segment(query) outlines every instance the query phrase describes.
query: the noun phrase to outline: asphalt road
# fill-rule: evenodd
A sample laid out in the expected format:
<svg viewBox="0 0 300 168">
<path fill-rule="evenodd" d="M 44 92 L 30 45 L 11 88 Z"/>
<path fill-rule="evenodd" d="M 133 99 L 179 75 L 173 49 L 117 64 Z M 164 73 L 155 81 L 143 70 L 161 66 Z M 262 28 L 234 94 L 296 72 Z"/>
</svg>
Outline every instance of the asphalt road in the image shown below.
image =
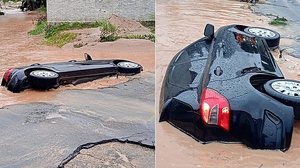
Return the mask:
<svg viewBox="0 0 300 168">
<path fill-rule="evenodd" d="M 280 26 L 278 27 L 280 31 L 281 37 L 281 38 L 285 39 L 289 39 L 293 41 L 293 43 L 288 45 L 283 45 L 282 48 L 284 48 L 288 49 L 288 53 L 293 56 L 300 58 L 300 17 L 299 13 L 300 5 L 300 0 L 266 0 L 265 3 L 258 4 L 251 7 L 254 13 L 261 15 L 267 16 L 271 18 L 282 17 L 286 18 L 288 21 L 288 25 L 286 26 Z"/>
<path fill-rule="evenodd" d="M 111 167 L 129 167 L 141 165 L 144 167 L 154 167 L 154 153 L 155 137 L 154 132 L 155 128 L 154 123 L 154 73 L 146 73 L 142 75 L 133 77 L 129 82 L 108 88 L 93 90 L 70 90 L 64 91 L 58 95 L 56 99 L 47 103 L 38 103 L 22 104 L 7 106 L 0 109 L 0 148 L 0 167 L 4 168 L 27 167 L 56 167 L 78 147 L 83 144 L 111 139 L 128 140 L 137 144 L 133 144 L 113 142 L 106 144 L 106 148 L 98 145 L 81 153 L 89 153 L 82 159 L 82 154 L 80 154 L 73 160 L 66 165 L 66 167 L 95 167 L 107 164 L 114 160 Z M 106 154 L 113 157 L 107 157 L 100 159 L 94 159 L 102 154 Z M 98 148 L 103 150 L 94 150 Z"/>
</svg>

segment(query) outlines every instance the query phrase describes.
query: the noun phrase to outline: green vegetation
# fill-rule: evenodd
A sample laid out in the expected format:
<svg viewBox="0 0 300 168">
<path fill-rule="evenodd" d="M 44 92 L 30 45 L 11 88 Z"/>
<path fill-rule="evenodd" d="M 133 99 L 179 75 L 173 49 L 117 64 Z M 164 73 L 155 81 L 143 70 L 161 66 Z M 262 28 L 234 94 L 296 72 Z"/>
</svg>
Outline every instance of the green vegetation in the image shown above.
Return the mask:
<svg viewBox="0 0 300 168">
<path fill-rule="evenodd" d="M 103 21 L 101 27 L 102 33 L 101 31 L 100 40 L 101 42 L 110 41 L 114 41 L 118 39 L 118 36 L 116 35 L 117 27 L 109 22 L 107 21 Z"/>
<path fill-rule="evenodd" d="M 71 23 L 69 22 L 64 22 L 53 25 L 48 25 L 45 31 L 45 37 L 47 38 L 52 36 L 59 32 L 63 31 L 79 29 L 90 28 L 94 28 L 101 27 L 103 23 L 103 22 L 99 21 L 101 22 L 84 23 L 76 22 Z"/>
<path fill-rule="evenodd" d="M 43 35 L 44 39 L 44 41 L 47 45 L 51 45 L 61 47 L 66 44 L 70 42 L 72 42 L 76 39 L 77 35 L 76 33 L 66 32 L 65 31 L 78 29 L 93 28 L 100 28 L 101 32 L 99 41 L 102 42 L 110 41 L 114 41 L 120 38 L 133 39 L 145 39 L 150 40 L 154 42 L 155 40 L 155 36 L 154 34 L 144 35 L 138 35 L 118 36 L 116 32 L 117 32 L 117 27 L 109 22 L 109 21 L 104 20 L 95 22 L 85 22 L 87 23 L 76 22 L 70 23 L 72 22 L 64 22 L 56 24 L 50 25 L 47 22 L 45 18 L 39 20 L 34 29 L 27 33 L 30 35 Z M 155 22 L 150 21 L 152 22 L 142 22 L 144 23 L 142 24 L 153 30 L 151 32 L 155 32 Z"/>
<path fill-rule="evenodd" d="M 144 26 L 148 28 L 149 28 L 151 33 L 155 34 L 155 21 L 141 21 L 140 23 Z"/>
<path fill-rule="evenodd" d="M 30 35 L 43 35 L 45 40 L 46 44 L 61 47 L 65 44 L 74 41 L 76 37 L 76 33 L 67 33 L 63 31 L 71 30 L 89 28 L 97 28 L 99 27 L 102 31 L 101 37 L 100 41 L 113 41 L 117 39 L 115 33 L 117 29 L 117 27 L 113 25 L 109 22 L 104 20 L 102 21 L 81 23 L 79 22 L 69 23 L 71 22 L 65 22 L 52 25 L 48 25 L 47 21 L 44 19 L 40 20 L 40 22 L 39 20 L 34 29 L 29 32 Z"/>
<path fill-rule="evenodd" d="M 41 8 L 36 9 L 37 12 L 42 13 L 47 13 L 47 8 L 44 6 L 39 7 Z"/>
<path fill-rule="evenodd" d="M 5 13 L 0 11 L 0 15 L 5 15 Z"/>
<path fill-rule="evenodd" d="M 45 42 L 48 46 L 49 45 L 60 47 L 64 46 L 66 44 L 75 40 L 77 36 L 75 33 L 64 32 L 60 32 L 56 34 L 47 38 L 45 38 Z"/>
<path fill-rule="evenodd" d="M 14 2 L 18 2 L 22 0 L 1 0 L 5 3 L 10 1 Z"/>
<path fill-rule="evenodd" d="M 284 26 L 288 24 L 288 22 L 287 24 L 288 20 L 286 18 L 282 17 L 283 18 L 277 17 L 270 22 L 268 23 L 271 25 L 280 26 Z"/>
<path fill-rule="evenodd" d="M 20 8 L 23 12 L 25 9 L 31 11 L 39 9 L 40 13 L 41 11 L 45 11 L 46 9 L 46 0 L 22 0 L 22 4 Z"/>
<path fill-rule="evenodd" d="M 44 33 L 45 29 L 46 31 L 47 25 L 47 21 L 42 21 L 38 22 L 33 30 L 29 31 L 29 34 L 32 35 L 38 35 Z"/>
<path fill-rule="evenodd" d="M 144 39 L 149 40 L 153 42 L 155 42 L 155 35 L 153 34 L 150 34 L 146 35 L 128 35 L 122 38 L 131 39 Z"/>
</svg>

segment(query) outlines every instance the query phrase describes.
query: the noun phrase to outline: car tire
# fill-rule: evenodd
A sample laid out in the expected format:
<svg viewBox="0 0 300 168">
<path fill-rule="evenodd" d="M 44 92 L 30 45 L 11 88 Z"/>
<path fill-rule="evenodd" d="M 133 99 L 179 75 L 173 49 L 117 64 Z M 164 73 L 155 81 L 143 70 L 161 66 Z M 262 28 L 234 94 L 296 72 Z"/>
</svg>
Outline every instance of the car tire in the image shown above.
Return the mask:
<svg viewBox="0 0 300 168">
<path fill-rule="evenodd" d="M 264 88 L 267 94 L 288 105 L 300 105 L 300 91 L 296 91 L 299 90 L 300 90 L 300 83 L 299 81 L 283 79 L 275 79 L 269 81 L 264 84 Z"/>
<path fill-rule="evenodd" d="M 30 72 L 28 76 L 28 82 L 30 83 L 32 87 L 36 89 L 47 90 L 54 87 L 58 86 L 58 77 L 59 77 L 58 73 L 48 70 L 35 70 L 31 72 Z"/>
<path fill-rule="evenodd" d="M 267 94 L 281 102 L 286 105 L 291 106 L 294 108 L 294 117 L 297 121 L 298 120 L 300 119 L 300 91 L 297 94 L 297 92 L 290 91 L 290 93 L 294 93 L 294 95 L 287 95 L 288 91 L 283 92 L 283 90 L 287 89 L 289 88 L 283 88 L 285 87 L 284 83 L 291 83 L 289 84 L 290 86 L 288 87 L 292 87 L 294 85 L 299 88 L 293 88 L 291 89 L 300 90 L 300 82 L 299 81 L 282 79 L 275 79 L 269 81 L 264 84 L 264 90 L 265 90 Z M 290 84 L 292 83 L 293 85 Z"/>
<path fill-rule="evenodd" d="M 275 49 L 279 47 L 280 39 L 280 34 L 277 32 L 269 29 L 258 27 L 248 27 L 243 31 L 249 34 L 253 35 L 257 37 L 260 37 L 265 39 L 269 48 L 271 49 Z"/>
<path fill-rule="evenodd" d="M 139 64 L 127 61 L 122 61 L 117 63 L 118 71 L 118 72 L 128 74 L 137 74 L 141 72 L 142 70 L 141 64 L 140 66 Z"/>
</svg>

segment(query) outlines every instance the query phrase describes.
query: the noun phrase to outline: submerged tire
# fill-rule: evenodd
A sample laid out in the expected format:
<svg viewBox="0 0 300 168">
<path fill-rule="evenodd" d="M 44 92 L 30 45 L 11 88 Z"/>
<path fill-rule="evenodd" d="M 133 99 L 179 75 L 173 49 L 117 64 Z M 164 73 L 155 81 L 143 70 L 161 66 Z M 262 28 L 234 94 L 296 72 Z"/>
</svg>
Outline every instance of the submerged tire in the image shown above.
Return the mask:
<svg viewBox="0 0 300 168">
<path fill-rule="evenodd" d="M 280 34 L 277 32 L 269 29 L 258 27 L 246 27 L 248 28 L 244 29 L 245 32 L 252 35 L 263 38 L 265 39 L 267 43 L 269 48 L 271 49 L 275 49 L 279 47 L 280 39 Z"/>
<path fill-rule="evenodd" d="M 139 64 L 132 62 L 126 61 L 122 61 L 118 63 L 117 64 L 118 70 L 120 73 L 131 74 L 137 74 L 141 72 L 142 70 L 141 64 L 140 66 Z"/>
<path fill-rule="evenodd" d="M 59 77 L 58 73 L 52 71 L 46 70 L 35 70 L 29 73 L 28 80 L 30 84 L 31 84 L 33 88 L 37 89 L 46 90 L 54 87 L 58 85 L 58 77 Z"/>
</svg>

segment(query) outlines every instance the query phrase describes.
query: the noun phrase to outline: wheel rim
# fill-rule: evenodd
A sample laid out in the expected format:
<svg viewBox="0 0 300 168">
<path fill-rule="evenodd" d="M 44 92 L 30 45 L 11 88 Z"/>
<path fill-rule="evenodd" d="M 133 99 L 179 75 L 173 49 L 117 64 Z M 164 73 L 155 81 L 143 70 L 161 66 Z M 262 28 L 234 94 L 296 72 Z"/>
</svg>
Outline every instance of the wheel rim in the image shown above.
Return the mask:
<svg viewBox="0 0 300 168">
<path fill-rule="evenodd" d="M 299 82 L 289 81 L 276 81 L 271 84 L 271 87 L 276 91 L 282 94 L 290 96 L 299 97 L 300 95 L 300 84 Z"/>
<path fill-rule="evenodd" d="M 137 68 L 140 66 L 138 64 L 130 62 L 119 62 L 118 65 L 119 67 L 130 68 Z"/>
<path fill-rule="evenodd" d="M 37 70 L 30 73 L 34 76 L 43 77 L 47 78 L 58 77 L 58 74 L 54 72 L 50 71 L 42 70 Z"/>
<path fill-rule="evenodd" d="M 269 30 L 261 28 L 249 28 L 249 30 L 248 28 L 249 32 L 253 34 L 261 37 L 270 38 L 275 37 L 276 35 L 275 33 Z"/>
</svg>

